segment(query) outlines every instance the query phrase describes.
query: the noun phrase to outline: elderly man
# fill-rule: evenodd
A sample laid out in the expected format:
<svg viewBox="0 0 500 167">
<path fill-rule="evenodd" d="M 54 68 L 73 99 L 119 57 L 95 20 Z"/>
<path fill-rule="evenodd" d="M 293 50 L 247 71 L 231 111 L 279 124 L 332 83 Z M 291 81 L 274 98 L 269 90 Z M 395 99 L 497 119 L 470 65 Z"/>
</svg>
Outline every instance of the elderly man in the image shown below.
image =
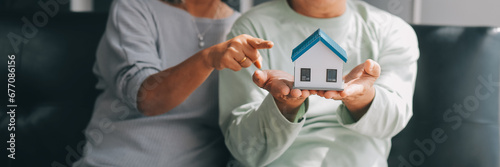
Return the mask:
<svg viewBox="0 0 500 167">
<path fill-rule="evenodd" d="M 264 71 L 249 68 L 236 72 L 228 70 L 220 71 L 220 125 L 224 135 L 226 144 L 235 159 L 233 163 L 242 166 L 336 166 L 351 167 L 386 166 L 391 144 L 391 138 L 404 128 L 412 115 L 412 99 L 419 55 L 416 36 L 412 28 L 401 19 L 381 10 L 375 8 L 361 1 L 351 0 L 278 0 L 262 4 L 249 11 L 235 22 L 228 38 L 243 34 L 247 34 L 275 42 L 275 47 L 269 50 L 260 51 Z M 343 91 L 293 90 L 293 72 L 294 66 L 291 60 L 292 49 L 298 45 L 319 27 L 347 51 L 348 60 L 344 67 L 345 83 Z"/>
</svg>

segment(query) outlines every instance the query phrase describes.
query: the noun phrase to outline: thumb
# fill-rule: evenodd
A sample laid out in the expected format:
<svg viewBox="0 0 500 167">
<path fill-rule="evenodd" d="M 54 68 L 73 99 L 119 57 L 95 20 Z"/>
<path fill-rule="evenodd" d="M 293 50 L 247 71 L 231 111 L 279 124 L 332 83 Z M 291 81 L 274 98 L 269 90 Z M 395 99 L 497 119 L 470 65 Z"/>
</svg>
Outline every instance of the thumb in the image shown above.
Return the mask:
<svg viewBox="0 0 500 167">
<path fill-rule="evenodd" d="M 256 85 L 262 88 L 263 87 L 264 87 L 268 78 L 267 77 L 267 73 L 263 71 L 259 70 L 256 70 L 253 75 L 253 80 Z"/>
<path fill-rule="evenodd" d="M 371 76 L 379 78 L 377 77 L 379 77 L 381 72 L 381 68 L 379 64 L 376 62 L 370 59 L 368 59 L 367 61 L 366 59 L 364 66 L 364 70 L 367 74 Z"/>
</svg>

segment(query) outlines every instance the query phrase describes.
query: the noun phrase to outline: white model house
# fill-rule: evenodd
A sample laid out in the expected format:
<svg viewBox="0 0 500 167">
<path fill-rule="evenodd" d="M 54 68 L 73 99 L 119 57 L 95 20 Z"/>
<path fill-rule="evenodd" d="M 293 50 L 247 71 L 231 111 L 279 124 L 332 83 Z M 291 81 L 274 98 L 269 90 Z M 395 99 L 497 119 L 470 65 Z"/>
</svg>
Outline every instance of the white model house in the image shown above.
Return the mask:
<svg viewBox="0 0 500 167">
<path fill-rule="evenodd" d="M 320 29 L 319 29 L 295 48 L 293 50 L 291 59 L 294 63 L 294 77 L 295 75 L 294 84 L 294 88 L 300 89 L 319 90 L 343 90 L 343 66 L 347 59 L 346 51 L 339 46 L 339 45 Z"/>
</svg>

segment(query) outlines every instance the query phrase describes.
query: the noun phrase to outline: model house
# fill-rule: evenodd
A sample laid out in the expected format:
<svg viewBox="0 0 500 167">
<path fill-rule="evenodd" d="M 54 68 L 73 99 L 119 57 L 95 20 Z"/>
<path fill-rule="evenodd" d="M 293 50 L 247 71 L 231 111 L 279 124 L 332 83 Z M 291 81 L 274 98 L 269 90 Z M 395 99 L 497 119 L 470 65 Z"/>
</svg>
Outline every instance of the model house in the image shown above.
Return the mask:
<svg viewBox="0 0 500 167">
<path fill-rule="evenodd" d="M 324 32 L 320 28 L 304 41 L 295 48 L 293 50 L 291 59 L 294 63 L 294 77 L 295 75 L 294 84 L 294 88 L 300 89 L 321 90 L 343 90 L 343 66 L 347 59 L 346 51 L 343 49 Z"/>
</svg>

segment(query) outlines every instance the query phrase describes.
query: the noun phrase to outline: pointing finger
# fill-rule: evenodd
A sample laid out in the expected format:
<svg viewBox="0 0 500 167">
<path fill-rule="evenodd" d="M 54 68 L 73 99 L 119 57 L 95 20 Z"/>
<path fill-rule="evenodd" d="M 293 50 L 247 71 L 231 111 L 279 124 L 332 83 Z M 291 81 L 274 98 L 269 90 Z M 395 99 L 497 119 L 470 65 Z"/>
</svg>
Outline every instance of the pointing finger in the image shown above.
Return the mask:
<svg viewBox="0 0 500 167">
<path fill-rule="evenodd" d="M 274 43 L 270 41 L 268 41 L 258 38 L 249 38 L 251 39 L 247 39 L 247 41 L 253 48 L 258 49 L 269 49 L 273 47 L 274 45 Z"/>
</svg>

